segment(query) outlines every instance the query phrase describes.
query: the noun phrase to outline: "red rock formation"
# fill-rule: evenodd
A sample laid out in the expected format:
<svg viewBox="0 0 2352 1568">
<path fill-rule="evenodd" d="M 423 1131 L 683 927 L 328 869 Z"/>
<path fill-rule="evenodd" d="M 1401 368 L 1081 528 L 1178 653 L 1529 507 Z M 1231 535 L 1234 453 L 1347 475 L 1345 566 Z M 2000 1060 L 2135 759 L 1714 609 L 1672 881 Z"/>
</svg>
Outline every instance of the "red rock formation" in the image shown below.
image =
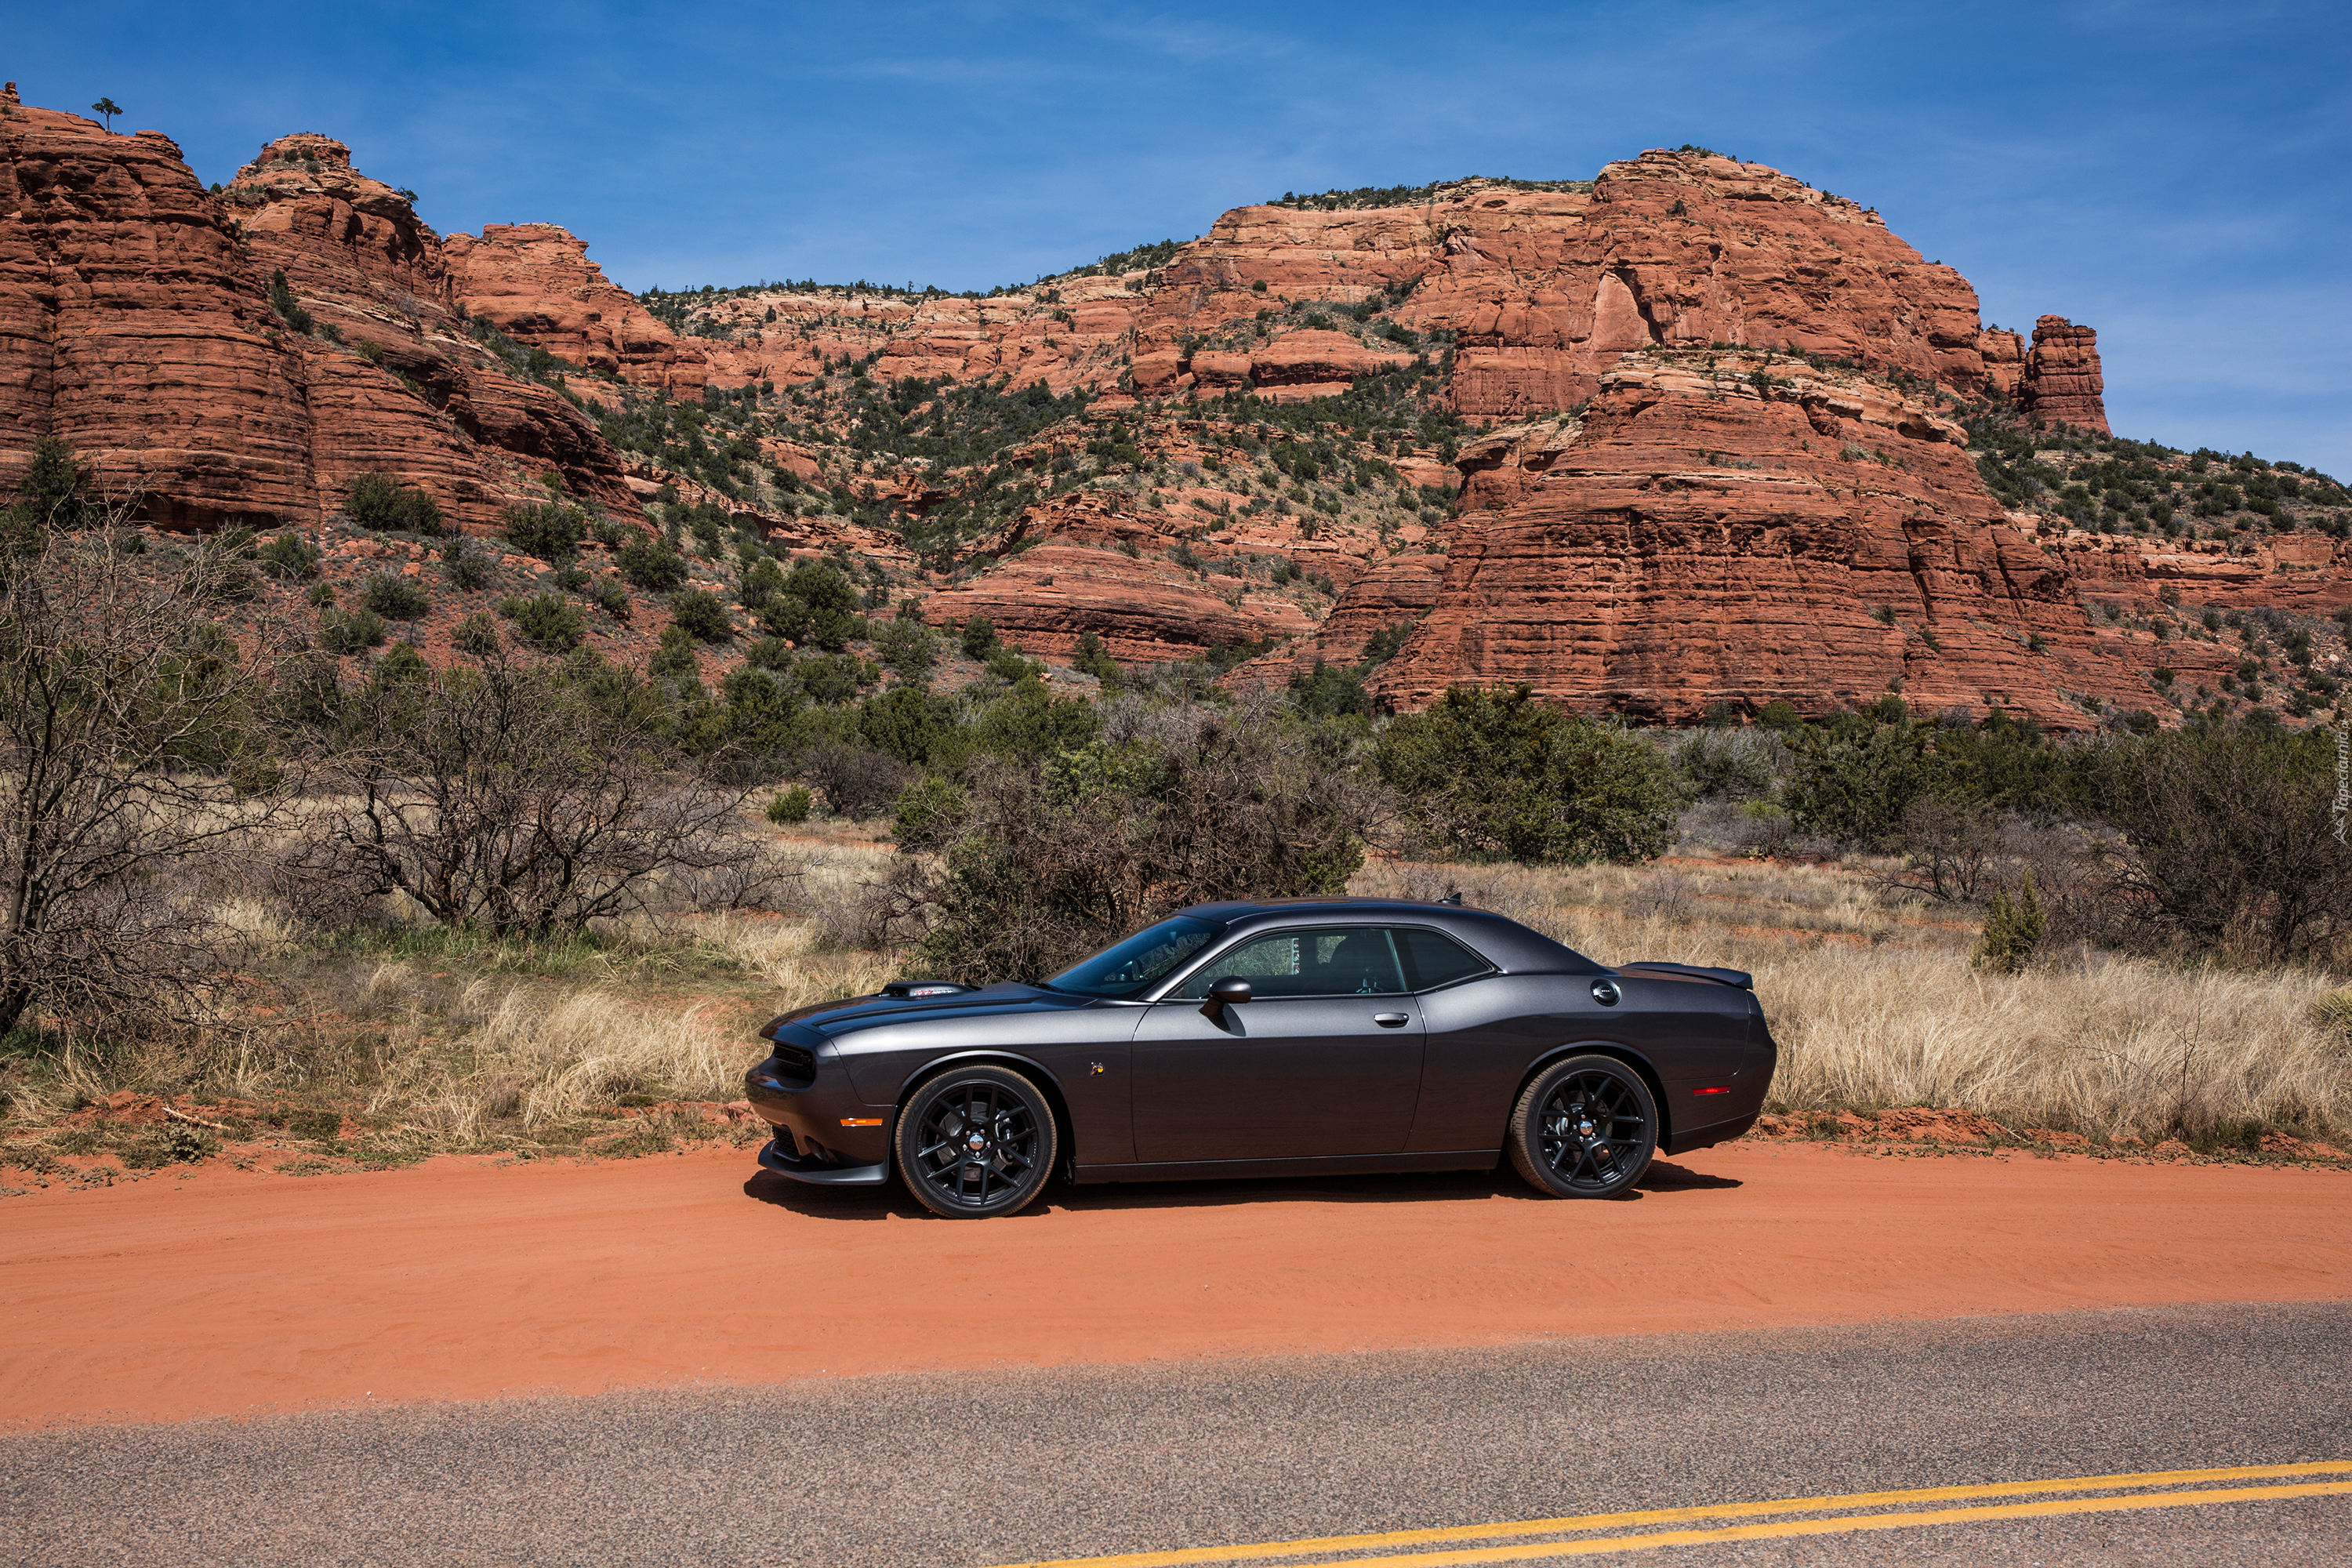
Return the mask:
<svg viewBox="0 0 2352 1568">
<path fill-rule="evenodd" d="M 2051 424 L 2063 424 L 2109 435 L 2103 398 L 2103 378 L 2094 329 L 2072 324 L 2063 317 L 2044 314 L 2036 323 L 2032 348 L 2025 362 L 2019 395 L 2020 407 Z"/>
<path fill-rule="evenodd" d="M 445 242 L 455 299 L 517 340 L 538 346 L 582 368 L 617 374 L 637 384 L 695 392 L 715 377 L 700 342 L 680 340 L 631 294 L 613 284 L 586 256 L 587 244 L 554 224 L 485 225 L 480 237 L 453 233 Z"/>
<path fill-rule="evenodd" d="M 194 526 L 315 514 L 301 356 L 277 333 L 261 288 L 215 201 L 195 182 L 173 142 L 155 132 L 118 137 L 80 117 L 0 102 L 0 485 L 13 489 L 36 437 L 51 427 L 82 451 L 109 491 L 144 490 L 157 520 Z"/>
<path fill-rule="evenodd" d="M 299 134 L 271 143 L 220 197 L 205 193 L 168 139 L 152 132 L 122 138 L 75 116 L 0 103 L 0 484 L 12 483 L 37 435 L 51 427 L 82 452 L 110 491 L 142 494 L 148 517 L 173 528 L 312 521 L 339 505 L 352 474 L 376 468 L 427 488 L 459 522 L 487 529 L 509 499 L 534 493 L 539 474 L 555 468 L 572 490 L 636 516 L 615 456 L 591 422 L 549 389 L 517 380 L 450 324 L 437 237 L 416 219 L 406 196 L 352 171 L 346 148 L 324 137 Z M 341 341 L 296 332 L 269 304 L 268 279 L 280 269 L 304 308 Z"/>
<path fill-rule="evenodd" d="M 2001 396 L 2016 399 L 2023 374 L 2026 349 L 2024 339 L 2018 332 L 1992 327 L 1979 335 L 1979 347 L 1985 369 L 1987 389 Z"/>
<path fill-rule="evenodd" d="M 1159 558 L 1136 558 L 1097 546 L 1056 542 L 1028 549 L 969 584 L 935 594 L 924 604 L 925 618 L 936 626 L 959 627 L 974 613 L 989 617 L 1010 642 L 1029 651 L 1069 657 L 1084 631 L 1097 632 L 1114 657 L 1123 661 L 1156 661 L 1190 658 L 1208 647 L 1242 645 L 1266 636 L 1293 637 L 1310 631 L 1312 623 L 1294 600 L 1271 595 L 1244 593 L 1238 584 L 1221 593 L 1214 576 L 1203 582 L 1193 574 Z"/>
<path fill-rule="evenodd" d="M 1899 690 L 1916 705 L 1981 711 L 1988 700 L 2063 729 L 2091 723 L 2082 697 L 2137 709 L 2155 705 L 2137 662 L 2090 629 L 2063 561 L 2010 527 L 1982 488 L 1956 425 L 1874 378 L 1753 356 L 1652 351 L 1612 368 L 1582 419 L 1556 416 L 1498 433 L 1462 453 L 1466 483 L 1433 609 L 1373 684 L 1400 707 L 1421 707 L 1454 683 L 1529 683 L 1548 700 L 1666 722 L 1691 722 L 1720 701 L 1752 710 L 1780 697 L 1811 713 Z M 1349 594 L 1333 614 L 1333 626 L 1369 620 Z"/>
</svg>

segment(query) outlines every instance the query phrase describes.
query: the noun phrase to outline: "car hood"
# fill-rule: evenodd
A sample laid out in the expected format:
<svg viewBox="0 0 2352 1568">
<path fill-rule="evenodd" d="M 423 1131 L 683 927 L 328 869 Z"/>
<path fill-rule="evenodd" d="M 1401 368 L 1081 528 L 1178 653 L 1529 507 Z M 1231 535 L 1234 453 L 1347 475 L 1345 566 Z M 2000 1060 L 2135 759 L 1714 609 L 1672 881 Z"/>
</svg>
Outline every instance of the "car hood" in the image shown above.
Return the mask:
<svg viewBox="0 0 2352 1568">
<path fill-rule="evenodd" d="M 783 1029 L 828 1040 L 867 1029 L 910 1022 L 1056 1012 L 1098 1005 L 1097 999 L 1016 983 L 1006 983 L 944 996 L 901 998 L 872 996 L 820 1004 L 779 1016 L 759 1030 L 761 1037 L 774 1040 Z"/>
</svg>

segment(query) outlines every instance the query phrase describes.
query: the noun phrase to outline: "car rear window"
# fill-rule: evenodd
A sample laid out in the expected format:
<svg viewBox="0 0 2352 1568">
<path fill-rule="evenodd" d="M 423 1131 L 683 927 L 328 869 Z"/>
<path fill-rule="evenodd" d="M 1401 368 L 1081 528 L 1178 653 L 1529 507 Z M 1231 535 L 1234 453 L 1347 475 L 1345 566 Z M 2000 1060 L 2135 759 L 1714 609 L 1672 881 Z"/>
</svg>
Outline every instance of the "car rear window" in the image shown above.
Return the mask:
<svg viewBox="0 0 2352 1568">
<path fill-rule="evenodd" d="M 1423 928 L 1399 928 L 1393 932 L 1414 992 L 1432 990 L 1488 971 L 1492 966 L 1441 932 Z"/>
</svg>

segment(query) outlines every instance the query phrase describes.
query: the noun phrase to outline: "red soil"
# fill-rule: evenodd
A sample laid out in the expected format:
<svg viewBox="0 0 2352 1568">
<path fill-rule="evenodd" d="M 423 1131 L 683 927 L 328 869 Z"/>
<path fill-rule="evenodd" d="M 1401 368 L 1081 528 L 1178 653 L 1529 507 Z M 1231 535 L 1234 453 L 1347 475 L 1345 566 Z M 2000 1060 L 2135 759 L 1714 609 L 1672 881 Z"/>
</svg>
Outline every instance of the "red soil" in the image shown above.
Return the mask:
<svg viewBox="0 0 2352 1568">
<path fill-rule="evenodd" d="M 503 1167 L 456 1157 L 406 1172 L 299 1180 L 213 1168 L 91 1193 L 54 1190 L 9 1201 L 0 1258 L 0 1423 L 17 1426 L 245 1414 L 316 1405 L 772 1380 L 923 1368 L 1130 1362 L 2225 1300 L 2352 1297 L 2352 1187 L 2331 1169 L 2147 1164 L 2027 1155 L 1927 1158 L 1748 1142 L 1662 1163 L 1633 1202 L 1538 1202 L 1506 1175 L 1055 1190 L 1049 1205 L 1013 1219 L 963 1226 L 924 1218 L 895 1193 L 823 1193 L 754 1175 L 749 1154 L 726 1149 L 606 1164 Z"/>
</svg>

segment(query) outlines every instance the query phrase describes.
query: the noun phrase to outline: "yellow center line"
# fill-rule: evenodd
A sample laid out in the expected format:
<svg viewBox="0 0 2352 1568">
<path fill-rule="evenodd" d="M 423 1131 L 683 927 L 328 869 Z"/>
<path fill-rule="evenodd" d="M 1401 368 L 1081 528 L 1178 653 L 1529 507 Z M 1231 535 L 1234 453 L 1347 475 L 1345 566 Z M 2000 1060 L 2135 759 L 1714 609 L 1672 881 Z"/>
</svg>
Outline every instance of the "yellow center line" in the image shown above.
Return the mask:
<svg viewBox="0 0 2352 1568">
<path fill-rule="evenodd" d="M 1388 1568 L 1436 1568 L 1440 1565 L 1507 1563 L 1635 1552 L 1673 1546 L 1745 1540 L 1781 1538 L 2079 1514 L 2139 1510 L 2315 1496 L 2352 1496 L 2352 1482 L 2340 1481 L 2236 1489 L 2146 1493 L 2104 1498 L 2078 1498 L 1894 1513 L 1780 1521 L 1706 1530 L 1675 1531 L 1489 1548 L 1360 1559 Z"/>
<path fill-rule="evenodd" d="M 1565 1517 L 1467 1526 L 1300 1539 L 1274 1542 L 1033 1562 L 1007 1568 L 1179 1568 L 1185 1564 L 1241 1562 L 1644 1525 L 2056 1492 L 2106 1490 L 2352 1472 L 2352 1460 L 2134 1473 L 2042 1480 L 1844 1494 Z M 2251 1500 L 2252 1493 L 2167 1494 L 2156 1501 Z M 2066 1505 L 2024 1505 L 2073 1513 L 2092 1507 L 2124 1506 L 2116 1500 L 2078 1500 Z M 1508 1558 L 1429 1557 L 1380 1559 L 1384 1563 L 1450 1561 L 1503 1561 Z M 1515 1555 L 1569 1554 L 1567 1546 L 1511 1549 Z M 2352 1482 L 2314 1491 L 2284 1490 L 2276 1495 L 2309 1495 L 2352 1490 Z M 1848 1520 L 1813 1523 L 1857 1528 L 1886 1528 Z M 1971 1517 L 1990 1517 L 2001 1510 L 1952 1510 Z M 2137 1500 L 2130 1506 L 2156 1506 Z M 1664 1542 L 1663 1535 L 1638 1538 Z"/>
</svg>

